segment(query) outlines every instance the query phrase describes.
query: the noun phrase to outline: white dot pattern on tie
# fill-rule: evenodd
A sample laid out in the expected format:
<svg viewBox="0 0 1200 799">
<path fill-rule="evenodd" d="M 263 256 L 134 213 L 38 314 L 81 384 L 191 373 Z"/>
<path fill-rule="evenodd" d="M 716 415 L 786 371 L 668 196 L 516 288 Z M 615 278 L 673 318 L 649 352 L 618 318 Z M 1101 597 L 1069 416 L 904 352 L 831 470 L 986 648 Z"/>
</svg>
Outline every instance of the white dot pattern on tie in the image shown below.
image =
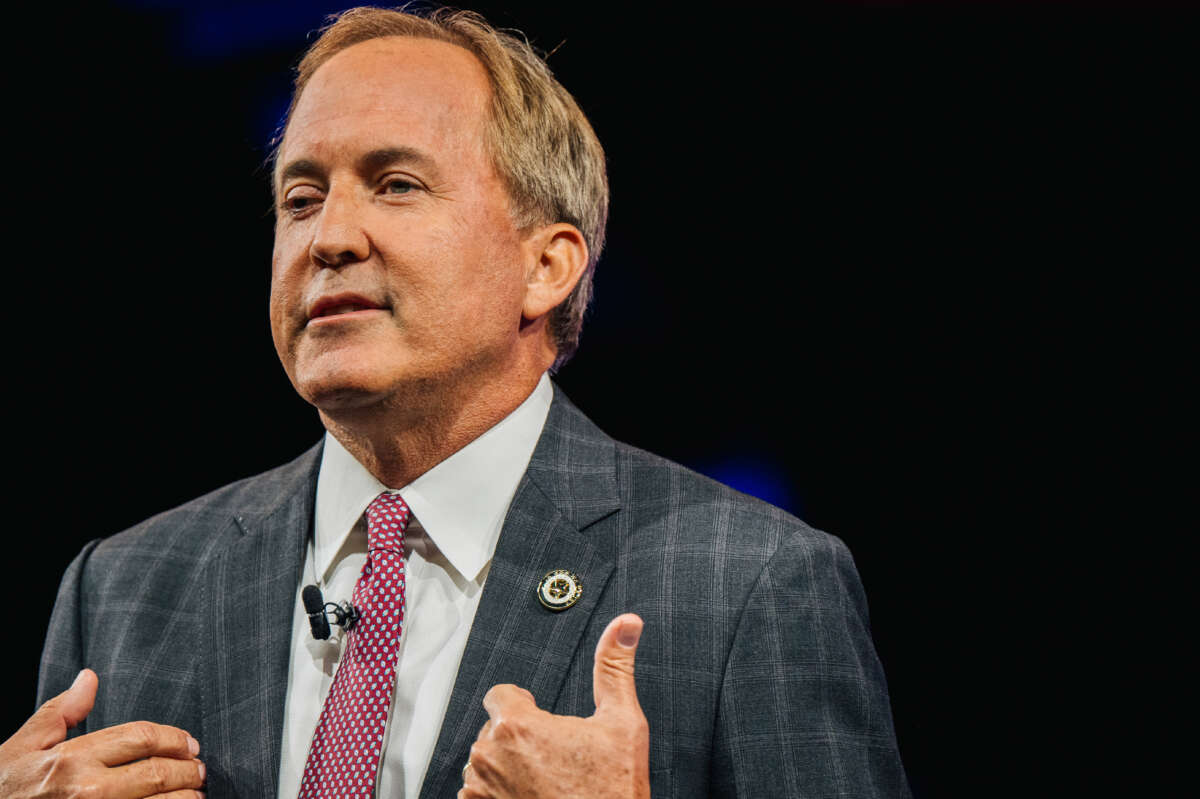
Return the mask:
<svg viewBox="0 0 1200 799">
<path fill-rule="evenodd" d="M 398 494 L 385 492 L 372 501 L 366 510 L 368 534 L 368 556 L 354 591 L 353 603 L 363 614 L 348 636 L 347 645 L 321 714 L 309 751 L 298 799 L 370 798 L 374 790 L 389 710 L 395 683 L 395 669 L 405 609 L 404 535 L 411 511 Z"/>
</svg>

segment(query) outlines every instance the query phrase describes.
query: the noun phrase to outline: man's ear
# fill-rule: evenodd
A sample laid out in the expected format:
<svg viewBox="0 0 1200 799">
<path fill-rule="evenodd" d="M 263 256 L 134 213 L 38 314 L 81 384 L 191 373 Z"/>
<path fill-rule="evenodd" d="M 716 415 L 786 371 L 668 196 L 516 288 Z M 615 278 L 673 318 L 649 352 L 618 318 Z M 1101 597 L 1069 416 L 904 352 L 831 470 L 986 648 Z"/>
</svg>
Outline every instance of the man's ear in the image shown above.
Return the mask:
<svg viewBox="0 0 1200 799">
<path fill-rule="evenodd" d="M 526 292 L 523 307 L 523 318 L 533 321 L 548 313 L 567 298 L 582 276 L 588 262 L 588 247 L 582 234 L 575 226 L 565 223 L 554 223 L 537 229 L 527 240 L 530 251 L 530 267 L 526 275 Z"/>
</svg>

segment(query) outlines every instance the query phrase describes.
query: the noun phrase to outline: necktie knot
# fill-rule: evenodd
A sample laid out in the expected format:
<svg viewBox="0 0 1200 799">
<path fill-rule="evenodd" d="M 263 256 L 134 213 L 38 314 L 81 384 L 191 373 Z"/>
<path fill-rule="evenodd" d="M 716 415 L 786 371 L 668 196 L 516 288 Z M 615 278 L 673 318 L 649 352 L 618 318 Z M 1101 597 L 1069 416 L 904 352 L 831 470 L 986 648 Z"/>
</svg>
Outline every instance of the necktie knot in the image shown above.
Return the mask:
<svg viewBox="0 0 1200 799">
<path fill-rule="evenodd" d="M 403 556 L 404 546 L 404 536 L 411 514 L 409 508 L 399 494 L 391 492 L 383 492 L 370 503 L 366 510 L 368 542 L 368 549 L 373 551 L 379 549 L 388 550 Z"/>
</svg>

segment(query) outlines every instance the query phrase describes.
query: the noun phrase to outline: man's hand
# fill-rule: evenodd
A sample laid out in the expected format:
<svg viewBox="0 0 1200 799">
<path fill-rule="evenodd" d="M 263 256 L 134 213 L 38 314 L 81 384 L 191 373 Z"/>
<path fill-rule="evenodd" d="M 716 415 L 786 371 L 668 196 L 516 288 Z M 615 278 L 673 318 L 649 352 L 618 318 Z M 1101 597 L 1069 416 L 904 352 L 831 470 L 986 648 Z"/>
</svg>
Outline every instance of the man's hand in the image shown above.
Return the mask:
<svg viewBox="0 0 1200 799">
<path fill-rule="evenodd" d="M 634 677 L 635 652 L 644 622 L 635 614 L 624 614 L 611 621 L 596 646 L 593 675 L 596 712 L 589 718 L 560 716 L 538 709 L 530 692 L 512 685 L 495 685 L 483 699 L 490 718 L 473 743 L 459 799 L 516 799 L 562 797 L 594 797 L 598 799 L 649 799 L 649 727 L 637 698 Z"/>
<path fill-rule="evenodd" d="M 184 730 L 143 721 L 128 723 L 65 741 L 67 730 L 81 722 L 93 708 L 98 684 L 97 674 L 85 668 L 67 691 L 45 702 L 25 724 L 0 747 L 0 795 L 6 799 L 30 799 L 34 797 L 88 796 L 97 799 L 141 799 L 145 797 L 180 799 L 199 796 L 204 783 L 204 765 L 195 758 L 200 745 Z"/>
</svg>

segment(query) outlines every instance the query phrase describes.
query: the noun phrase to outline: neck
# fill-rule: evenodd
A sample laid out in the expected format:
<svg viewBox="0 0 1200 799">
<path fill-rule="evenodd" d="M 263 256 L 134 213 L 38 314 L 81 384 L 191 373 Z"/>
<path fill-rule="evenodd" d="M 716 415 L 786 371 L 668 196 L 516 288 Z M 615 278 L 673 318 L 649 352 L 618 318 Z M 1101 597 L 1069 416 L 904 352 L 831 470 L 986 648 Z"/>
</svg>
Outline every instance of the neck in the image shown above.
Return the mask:
<svg viewBox="0 0 1200 799">
<path fill-rule="evenodd" d="M 507 386 L 491 386 L 467 394 L 437 390 L 432 386 L 406 390 L 402 396 L 394 395 L 369 406 L 319 411 L 324 427 L 379 481 L 390 488 L 398 489 L 410 483 L 476 439 L 507 416 L 529 397 L 541 376 L 540 372 Z"/>
</svg>

